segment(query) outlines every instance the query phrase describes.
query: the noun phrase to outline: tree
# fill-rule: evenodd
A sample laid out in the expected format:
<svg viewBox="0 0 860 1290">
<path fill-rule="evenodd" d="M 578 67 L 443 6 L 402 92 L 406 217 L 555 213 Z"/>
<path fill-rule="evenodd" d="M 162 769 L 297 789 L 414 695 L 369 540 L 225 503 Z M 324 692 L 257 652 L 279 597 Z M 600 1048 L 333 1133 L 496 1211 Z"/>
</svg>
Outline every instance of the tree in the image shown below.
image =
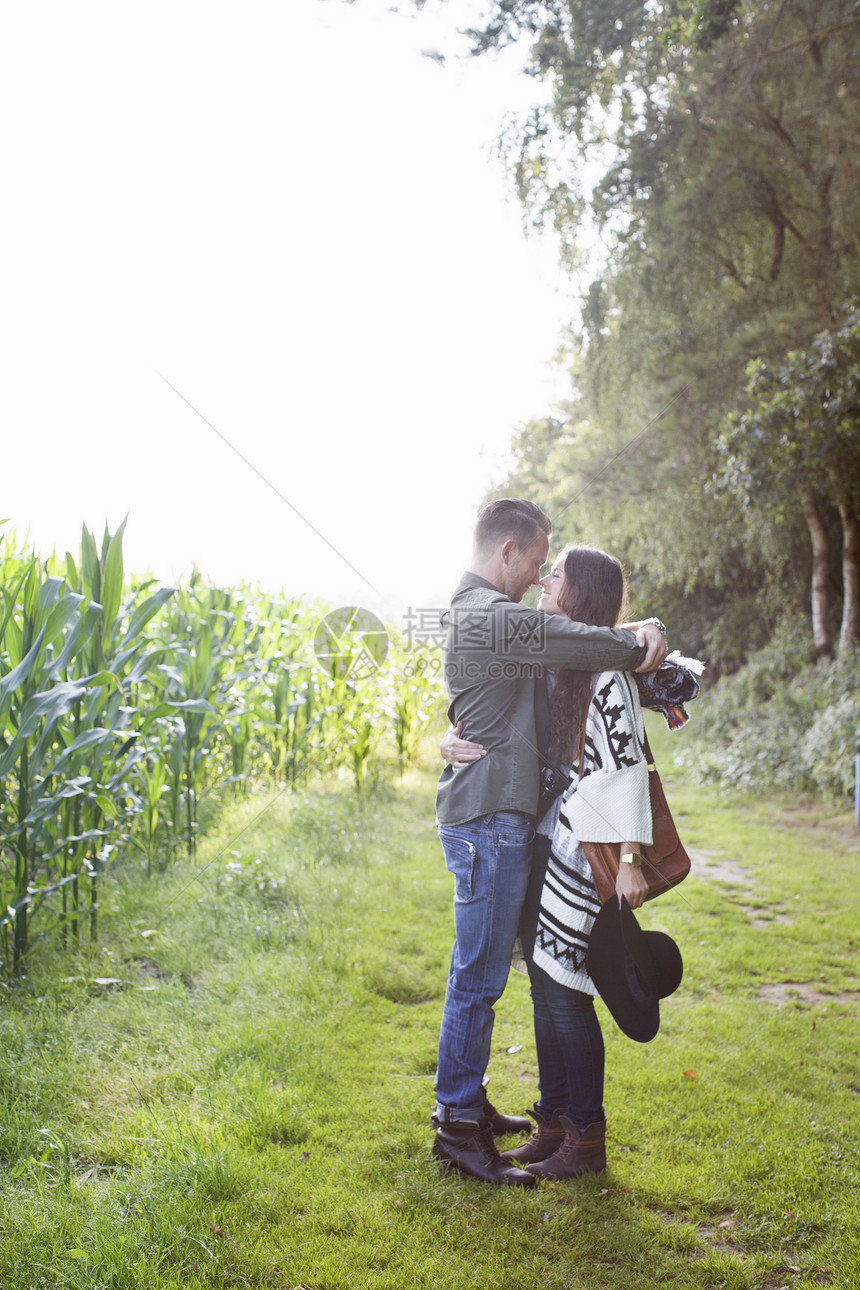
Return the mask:
<svg viewBox="0 0 860 1290">
<path fill-rule="evenodd" d="M 730 419 L 721 439 L 725 462 L 723 476 L 728 486 L 782 520 L 799 511 L 808 526 L 812 548 L 811 605 L 816 655 L 828 661 L 833 654 L 830 537 L 825 517 L 829 508 L 838 513 L 842 533 L 841 554 L 842 611 L 838 647 L 840 654 L 860 645 L 860 310 L 852 308 L 839 331 L 825 331 L 816 336 L 808 349 L 790 352 L 781 363 L 772 366 L 760 361 L 750 365 L 748 389 L 751 405 L 747 411 Z"/>
<path fill-rule="evenodd" d="M 592 534 L 611 516 L 611 534 L 647 572 L 648 590 L 660 592 L 713 631 L 731 602 L 793 606 L 814 565 L 820 575 L 839 525 L 853 561 L 852 504 L 829 491 L 802 528 L 778 521 L 789 501 L 802 502 L 787 476 L 772 474 L 773 505 L 750 507 L 744 489 L 726 489 L 720 433 L 729 412 L 747 407 L 746 372 L 753 361 L 778 371 L 789 353 L 808 352 L 815 336 L 840 330 L 846 300 L 860 294 L 860 234 L 854 214 L 860 166 L 855 142 L 860 126 L 860 15 L 848 0 L 786 0 L 776 8 L 759 0 L 647 5 L 636 0 L 497 0 L 485 30 L 472 34 L 477 52 L 522 36 L 532 39 L 531 71 L 552 79 L 554 100 L 507 134 L 508 153 L 530 219 L 556 224 L 567 259 L 590 277 L 573 368 L 575 394 L 570 417 L 519 438 L 517 473 L 524 474 L 524 451 L 540 448 L 566 460 L 570 480 L 598 473 L 578 505 Z M 852 640 L 850 582 L 843 571 L 849 611 L 842 635 Z M 814 407 L 797 435 L 816 436 Z M 600 235 L 600 257 L 582 234 L 583 226 Z"/>
</svg>

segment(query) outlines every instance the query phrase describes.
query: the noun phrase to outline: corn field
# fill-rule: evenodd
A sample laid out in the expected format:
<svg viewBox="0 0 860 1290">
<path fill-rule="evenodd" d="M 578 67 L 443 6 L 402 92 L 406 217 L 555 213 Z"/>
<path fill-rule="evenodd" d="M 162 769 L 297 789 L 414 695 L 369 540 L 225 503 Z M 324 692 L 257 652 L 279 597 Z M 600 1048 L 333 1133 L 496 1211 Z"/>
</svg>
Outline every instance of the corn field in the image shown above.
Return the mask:
<svg viewBox="0 0 860 1290">
<path fill-rule="evenodd" d="M 124 524 L 100 543 L 84 527 L 79 555 L 44 559 L 17 549 L 14 534 L 0 535 L 0 915 L 0 951 L 6 971 L 21 975 L 36 944 L 47 935 L 78 938 L 84 927 L 94 939 L 98 933 L 99 892 L 107 864 L 116 853 L 138 854 L 151 877 L 182 852 L 193 856 L 201 826 L 201 805 L 259 784 L 297 786 L 317 773 L 348 776 L 360 792 L 386 761 L 403 769 L 414 759 L 421 734 L 443 701 L 434 669 L 418 668 L 395 633 L 388 633 L 370 667 L 354 667 L 351 652 L 361 648 L 354 633 L 344 633 L 335 654 L 319 648 L 326 607 L 206 585 L 195 572 L 186 585 L 170 588 L 125 575 L 122 550 Z"/>
</svg>

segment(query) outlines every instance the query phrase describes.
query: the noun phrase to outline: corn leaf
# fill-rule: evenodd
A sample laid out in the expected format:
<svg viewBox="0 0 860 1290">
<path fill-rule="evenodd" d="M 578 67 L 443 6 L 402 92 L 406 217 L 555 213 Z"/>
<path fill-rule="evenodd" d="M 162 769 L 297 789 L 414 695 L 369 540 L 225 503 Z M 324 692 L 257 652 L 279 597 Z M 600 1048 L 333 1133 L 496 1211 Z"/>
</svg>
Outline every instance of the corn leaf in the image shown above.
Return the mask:
<svg viewBox="0 0 860 1290">
<path fill-rule="evenodd" d="M 57 658 L 52 665 L 50 671 L 50 677 L 55 678 L 65 671 L 71 661 L 80 651 L 84 643 L 92 634 L 102 615 L 102 606 L 95 602 L 88 602 L 79 617 L 78 621 L 69 633 Z M 77 597 L 79 604 L 83 601 L 83 597 Z"/>
<path fill-rule="evenodd" d="M 8 711 L 14 694 L 22 686 L 26 684 L 43 643 L 45 633 L 43 629 L 39 634 L 31 649 L 18 665 L 0 680 L 0 718 Z"/>
<path fill-rule="evenodd" d="M 102 602 L 100 562 L 93 534 L 83 525 L 81 543 L 81 567 L 82 589 L 89 598 L 99 603 Z"/>
<path fill-rule="evenodd" d="M 145 601 L 131 612 L 123 639 L 124 646 L 133 641 L 148 624 L 158 611 L 175 593 L 175 587 L 164 587 L 151 594 Z"/>
<path fill-rule="evenodd" d="M 103 555 L 102 584 L 101 602 L 104 609 L 102 624 L 102 644 L 105 649 L 110 640 L 119 611 L 122 595 L 123 575 L 122 539 L 127 520 L 127 516 L 110 539 L 106 530 L 105 535 L 106 551 Z"/>
<path fill-rule="evenodd" d="M 32 695 L 26 702 L 22 711 L 19 727 L 0 760 L 0 778 L 9 773 L 32 735 L 40 724 L 44 723 L 42 734 L 35 749 L 31 755 L 30 769 L 32 774 L 37 774 L 46 743 L 52 735 L 57 722 L 85 692 L 85 687 L 75 682 L 58 683 L 49 691 Z"/>
</svg>

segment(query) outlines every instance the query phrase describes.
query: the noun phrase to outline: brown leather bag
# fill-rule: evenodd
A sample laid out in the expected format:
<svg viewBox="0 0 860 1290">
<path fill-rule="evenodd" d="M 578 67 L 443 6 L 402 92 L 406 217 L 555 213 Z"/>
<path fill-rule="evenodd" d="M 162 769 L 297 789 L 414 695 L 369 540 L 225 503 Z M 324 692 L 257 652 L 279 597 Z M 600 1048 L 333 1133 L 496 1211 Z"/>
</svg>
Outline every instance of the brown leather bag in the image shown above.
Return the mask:
<svg viewBox="0 0 860 1290">
<path fill-rule="evenodd" d="M 691 863 L 676 830 L 646 736 L 643 745 L 649 768 L 649 789 L 652 817 L 652 844 L 641 846 L 642 873 L 646 880 L 648 888 L 645 900 L 650 900 L 680 883 L 690 871 Z M 620 862 L 620 844 L 583 842 L 582 847 L 591 867 L 596 890 L 602 905 L 615 893 L 615 885 Z"/>
</svg>

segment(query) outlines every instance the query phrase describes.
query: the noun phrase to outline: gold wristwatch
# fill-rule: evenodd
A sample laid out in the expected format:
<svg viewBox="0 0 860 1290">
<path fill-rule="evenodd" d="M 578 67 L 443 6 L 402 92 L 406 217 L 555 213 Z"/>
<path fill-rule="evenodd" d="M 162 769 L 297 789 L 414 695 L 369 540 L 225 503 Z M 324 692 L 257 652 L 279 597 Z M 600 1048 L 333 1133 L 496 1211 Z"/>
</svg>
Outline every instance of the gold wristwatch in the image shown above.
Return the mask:
<svg viewBox="0 0 860 1290">
<path fill-rule="evenodd" d="M 633 851 L 621 853 L 620 860 L 623 863 L 629 864 L 639 869 L 642 865 L 642 857 L 640 853 Z"/>
</svg>

